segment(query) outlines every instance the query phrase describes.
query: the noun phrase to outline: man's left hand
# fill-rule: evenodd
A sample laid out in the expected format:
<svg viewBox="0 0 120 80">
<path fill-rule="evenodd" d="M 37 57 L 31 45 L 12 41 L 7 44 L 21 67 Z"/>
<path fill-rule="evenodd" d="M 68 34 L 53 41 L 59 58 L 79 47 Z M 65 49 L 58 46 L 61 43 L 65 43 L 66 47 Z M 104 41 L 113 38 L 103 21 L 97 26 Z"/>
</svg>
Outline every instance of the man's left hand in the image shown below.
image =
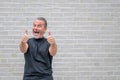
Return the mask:
<svg viewBox="0 0 120 80">
<path fill-rule="evenodd" d="M 48 34 L 47 41 L 48 41 L 50 45 L 55 45 L 55 40 L 52 36 L 50 32 L 48 32 Z"/>
</svg>

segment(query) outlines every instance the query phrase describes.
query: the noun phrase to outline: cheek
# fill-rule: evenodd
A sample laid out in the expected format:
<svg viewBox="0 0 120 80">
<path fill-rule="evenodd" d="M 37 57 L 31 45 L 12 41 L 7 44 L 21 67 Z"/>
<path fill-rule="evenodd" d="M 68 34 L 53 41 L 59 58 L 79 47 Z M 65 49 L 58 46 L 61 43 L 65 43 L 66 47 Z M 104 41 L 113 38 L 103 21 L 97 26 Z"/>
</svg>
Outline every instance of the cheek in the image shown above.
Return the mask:
<svg viewBox="0 0 120 80">
<path fill-rule="evenodd" d="M 40 28 L 36 29 L 39 31 L 42 31 L 42 29 Z"/>
<path fill-rule="evenodd" d="M 36 29 L 34 28 L 36 27 L 32 27 L 32 30 Z"/>
<path fill-rule="evenodd" d="M 44 28 L 38 28 L 39 31 L 44 31 Z"/>
</svg>

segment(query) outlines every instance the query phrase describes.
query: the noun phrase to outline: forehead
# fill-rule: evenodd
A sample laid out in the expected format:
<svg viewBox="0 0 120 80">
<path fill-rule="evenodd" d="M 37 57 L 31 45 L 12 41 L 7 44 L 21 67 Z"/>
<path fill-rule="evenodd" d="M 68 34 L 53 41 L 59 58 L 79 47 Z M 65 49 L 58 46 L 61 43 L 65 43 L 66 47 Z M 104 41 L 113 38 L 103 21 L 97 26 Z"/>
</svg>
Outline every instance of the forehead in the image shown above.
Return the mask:
<svg viewBox="0 0 120 80">
<path fill-rule="evenodd" d="M 36 20 L 35 19 L 34 24 L 44 24 L 44 21 L 42 20 Z"/>
</svg>

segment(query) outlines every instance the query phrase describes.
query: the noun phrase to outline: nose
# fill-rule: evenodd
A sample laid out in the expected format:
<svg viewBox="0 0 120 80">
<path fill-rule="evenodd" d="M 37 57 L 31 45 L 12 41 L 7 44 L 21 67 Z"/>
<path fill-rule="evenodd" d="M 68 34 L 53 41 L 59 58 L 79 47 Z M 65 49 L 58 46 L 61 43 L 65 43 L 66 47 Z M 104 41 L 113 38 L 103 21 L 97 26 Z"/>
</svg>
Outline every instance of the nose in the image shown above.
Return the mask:
<svg viewBox="0 0 120 80">
<path fill-rule="evenodd" d="M 37 26 L 34 26 L 34 29 L 37 29 Z"/>
</svg>

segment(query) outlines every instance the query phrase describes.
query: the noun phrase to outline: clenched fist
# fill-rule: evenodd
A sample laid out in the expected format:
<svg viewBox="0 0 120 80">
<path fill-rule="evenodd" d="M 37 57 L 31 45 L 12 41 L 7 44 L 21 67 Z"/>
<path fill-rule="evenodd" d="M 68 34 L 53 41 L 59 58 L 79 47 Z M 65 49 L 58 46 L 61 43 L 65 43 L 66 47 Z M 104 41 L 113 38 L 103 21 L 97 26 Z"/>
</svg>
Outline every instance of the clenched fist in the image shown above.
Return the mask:
<svg viewBox="0 0 120 80">
<path fill-rule="evenodd" d="M 55 39 L 52 37 L 50 32 L 48 32 L 48 34 L 47 41 L 48 41 L 50 45 L 54 45 L 55 43 Z"/>
<path fill-rule="evenodd" d="M 22 42 L 26 43 L 28 40 L 28 31 L 26 30 L 24 35 L 22 39 Z"/>
</svg>

